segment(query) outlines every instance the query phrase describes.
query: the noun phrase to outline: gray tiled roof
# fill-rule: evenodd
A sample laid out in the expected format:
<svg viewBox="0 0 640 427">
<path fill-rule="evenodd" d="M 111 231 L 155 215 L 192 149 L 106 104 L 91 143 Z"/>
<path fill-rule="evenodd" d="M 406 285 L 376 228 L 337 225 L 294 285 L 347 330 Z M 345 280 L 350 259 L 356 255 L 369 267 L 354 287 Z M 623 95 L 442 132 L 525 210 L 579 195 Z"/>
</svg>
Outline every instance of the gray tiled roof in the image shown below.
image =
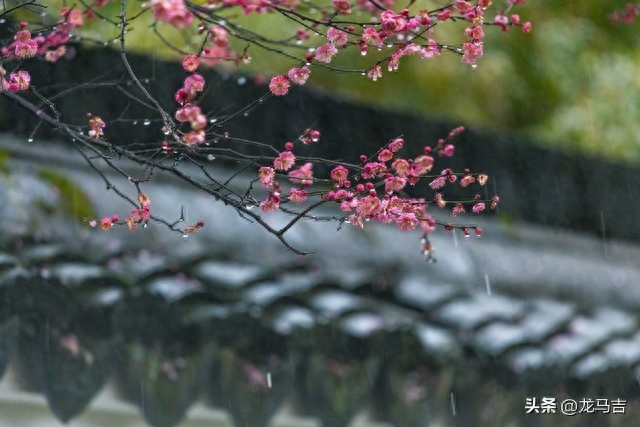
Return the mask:
<svg viewBox="0 0 640 427">
<path fill-rule="evenodd" d="M 238 426 L 262 426 L 288 400 L 301 414 L 318 419 L 326 427 L 344 427 L 363 407 L 370 407 L 376 417 L 397 426 L 458 425 L 524 425 L 524 396 L 617 397 L 628 399 L 625 426 L 640 422 L 637 375 L 640 371 L 640 327 L 633 301 L 616 303 L 615 294 L 580 276 L 585 290 L 610 295 L 602 304 L 565 291 L 522 289 L 546 275 L 521 267 L 521 284 L 512 264 L 491 270 L 498 252 L 512 249 L 518 258 L 526 251 L 526 242 L 490 223 L 485 241 L 452 243 L 447 236 L 435 238 L 442 258 L 434 267 L 421 261 L 408 236 L 394 241 L 393 252 L 371 241 L 385 241 L 388 231 L 371 227 L 377 238 L 366 242 L 368 255 L 359 254 L 364 241 L 347 229 L 342 238 L 311 225 L 297 229 L 299 241 L 314 242 L 319 253 L 303 260 L 295 259 L 267 237 L 244 239 L 239 220 L 227 218 L 226 226 L 211 224 L 211 234 L 189 239 L 156 230 L 141 230 L 134 243 L 127 232 L 104 233 L 51 217 L 55 230 L 47 231 L 47 224 L 4 233 L 0 245 L 0 377 L 9 363 L 15 363 L 29 385 L 45 395 L 55 416 L 65 421 L 82 412 L 107 380 L 116 378 L 124 396 L 138 405 L 150 425 L 174 426 L 198 397 L 207 395 L 209 404 L 228 411 Z M 613 266 L 626 277 L 625 289 L 639 288 L 637 265 L 620 263 Z M 154 200 L 154 209 L 173 205 L 169 185 Z M 575 418 L 529 418 L 526 422 L 561 425 Z M 481 400 L 503 416 L 493 422 Z M 190 205 L 195 212 L 204 200 L 192 194 Z M 5 183 L 0 193 L 5 210 L 10 198 L 2 198 L 12 184 Z M 338 255 L 322 248 L 334 244 L 340 238 Z M 548 270 L 548 276 L 569 277 L 566 272 Z M 572 265 L 593 265 L 574 256 Z M 46 193 L 45 183 L 34 183 L 39 192 Z M 588 426 L 590 413 L 577 418 Z M 543 250 L 548 259 L 557 247 Z M 543 267 L 560 268 L 551 261 Z"/>
</svg>

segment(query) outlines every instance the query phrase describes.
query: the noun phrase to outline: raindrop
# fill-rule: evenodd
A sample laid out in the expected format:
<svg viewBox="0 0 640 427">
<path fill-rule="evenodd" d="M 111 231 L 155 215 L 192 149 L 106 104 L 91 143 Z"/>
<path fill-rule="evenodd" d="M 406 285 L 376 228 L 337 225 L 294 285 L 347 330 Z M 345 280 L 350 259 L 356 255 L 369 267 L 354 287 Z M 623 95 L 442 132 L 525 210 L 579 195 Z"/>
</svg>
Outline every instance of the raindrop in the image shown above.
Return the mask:
<svg viewBox="0 0 640 427">
<path fill-rule="evenodd" d="M 367 51 L 361 51 L 361 55 L 364 56 L 368 55 L 367 54 Z"/>
<path fill-rule="evenodd" d="M 244 112 L 243 115 L 243 117 L 248 117 L 249 115 L 249 113 L 248 112 Z"/>
<path fill-rule="evenodd" d="M 183 232 L 183 238 L 188 238 L 189 234 L 185 232 L 184 234 Z"/>
<path fill-rule="evenodd" d="M 245 207 L 247 210 L 251 210 L 255 207 L 254 204 L 248 203 L 250 204 L 246 204 Z"/>
<path fill-rule="evenodd" d="M 207 160 L 211 161 L 215 160 L 215 156 L 213 154 L 209 154 L 208 156 L 207 154 Z"/>
<path fill-rule="evenodd" d="M 295 44 L 297 45 L 301 45 L 302 43 L 302 41 L 300 40 L 296 40 Z"/>
<path fill-rule="evenodd" d="M 151 124 L 151 120 L 147 119 L 146 118 L 143 122 L 143 125 L 146 126 L 150 125 Z"/>
<path fill-rule="evenodd" d="M 492 292 L 490 283 L 488 274 L 485 274 L 484 276 L 487 293 L 490 297 L 492 294 Z"/>
<path fill-rule="evenodd" d="M 0 18 L 0 24 L 2 24 L 6 23 L 6 19 L 2 18 L 1 20 Z"/>
<path fill-rule="evenodd" d="M 144 84 L 149 84 L 150 80 L 147 78 L 143 80 Z"/>
<path fill-rule="evenodd" d="M 608 251 L 606 237 L 606 232 L 604 214 L 602 210 L 600 212 L 600 217 L 602 236 L 603 246 L 604 256 L 608 258 Z"/>
<path fill-rule="evenodd" d="M 217 118 L 213 118 L 208 121 L 212 124 L 213 124 L 217 122 L 218 120 Z"/>
<path fill-rule="evenodd" d="M 27 141 L 30 143 L 31 143 L 35 140 L 33 138 L 29 138 Z"/>
<path fill-rule="evenodd" d="M 451 392 L 450 397 L 450 406 L 451 412 L 453 416 L 456 416 L 456 407 L 455 398 L 453 392 Z"/>
<path fill-rule="evenodd" d="M 147 228 L 148 224 L 148 223 L 145 222 L 142 226 L 143 228 Z"/>
<path fill-rule="evenodd" d="M 475 70 L 475 68 L 476 70 L 478 66 L 477 65 L 477 64 L 472 64 L 471 67 L 471 69 Z"/>
<path fill-rule="evenodd" d="M 271 372 L 268 372 L 266 377 L 267 381 L 267 385 L 269 389 L 272 388 L 272 383 Z"/>
<path fill-rule="evenodd" d="M 386 45 L 388 48 L 392 48 L 393 46 L 393 44 L 388 44 Z"/>
<path fill-rule="evenodd" d="M 457 247 L 458 245 L 457 235 L 456 230 L 453 230 L 452 233 L 454 242 L 454 246 Z"/>
<path fill-rule="evenodd" d="M 240 85 L 244 85 L 246 82 L 246 77 L 239 77 L 237 80 L 237 84 Z"/>
<path fill-rule="evenodd" d="M 135 119 L 132 123 L 133 125 L 137 125 L 138 123 L 137 119 L 136 121 Z"/>
</svg>

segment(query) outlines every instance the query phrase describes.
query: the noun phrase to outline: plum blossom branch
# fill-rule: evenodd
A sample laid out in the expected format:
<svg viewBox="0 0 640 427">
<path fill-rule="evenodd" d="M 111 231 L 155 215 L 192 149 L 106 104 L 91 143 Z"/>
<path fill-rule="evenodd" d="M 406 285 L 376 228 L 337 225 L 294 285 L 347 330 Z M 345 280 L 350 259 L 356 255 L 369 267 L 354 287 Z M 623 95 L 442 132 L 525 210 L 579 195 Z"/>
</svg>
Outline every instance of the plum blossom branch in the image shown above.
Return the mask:
<svg viewBox="0 0 640 427">
<path fill-rule="evenodd" d="M 451 209 L 452 217 L 495 209 L 499 201 L 499 196 L 481 197 L 477 190 L 467 199 L 447 196 L 449 187 L 466 190 L 486 185 L 488 177 L 485 173 L 435 168 L 438 161 L 454 156 L 454 139 L 464 129 L 456 128 L 447 137 L 425 147 L 422 155 L 407 157 L 403 154 L 404 138 L 396 137 L 371 154 L 362 154 L 359 159 L 335 160 L 303 155 L 304 146 L 320 142 L 320 130 L 310 127 L 278 149 L 272 141 L 258 141 L 231 136 L 225 127 L 273 97 L 286 96 L 293 86 L 304 86 L 318 68 L 345 73 L 359 73 L 376 82 L 384 76 L 383 65 L 391 72 L 398 69 L 404 57 L 434 58 L 446 51 L 460 56 L 462 63 L 475 67 L 483 55 L 485 28 L 497 28 L 506 32 L 515 26 L 528 33 L 532 26 L 510 11 L 524 0 L 506 0 L 507 7 L 492 14 L 491 0 L 456 1 L 428 10 L 416 1 L 411 9 L 398 6 L 394 0 L 331 0 L 308 6 L 295 0 L 151 0 L 143 6 L 120 0 L 119 13 L 115 19 L 102 9 L 110 0 L 81 1 L 70 8 L 62 8 L 55 24 L 32 29 L 32 23 L 19 21 L 12 38 L 1 44 L 0 94 L 67 136 L 93 169 L 100 175 L 107 186 L 133 207 L 123 220 L 119 215 L 108 215 L 98 222 L 104 231 L 121 224 L 131 231 L 154 220 L 186 235 L 197 233 L 204 225 L 203 221 L 181 227 L 182 220 L 168 221 L 152 214 L 152 197 L 145 189 L 156 173 L 168 173 L 236 210 L 239 215 L 261 226 L 295 253 L 306 254 L 289 243 L 284 235 L 302 219 L 329 220 L 362 228 L 367 221 L 396 225 L 402 231 L 421 230 L 425 255 L 431 261 L 433 250 L 427 237 L 438 225 L 449 231 L 461 230 L 465 236 L 483 233 L 476 225 L 435 220 L 427 210 L 428 205 Z M 123 110 L 114 120 L 88 112 L 84 126 L 73 125 L 56 109 L 56 102 L 78 88 L 67 88 L 42 95 L 23 66 L 24 61 L 56 62 L 66 56 L 68 47 L 79 42 L 101 42 L 94 35 L 82 37 L 82 29 L 89 23 L 117 27 L 120 59 L 126 78 L 105 81 L 101 76 L 78 86 L 85 90 L 111 86 L 124 96 L 158 115 L 144 122 L 155 127 L 156 143 L 119 145 L 109 142 L 109 127 L 125 125 L 129 119 Z M 214 115 L 202 108 L 204 95 L 215 83 L 206 80 L 201 69 L 229 62 L 239 67 L 251 61 L 250 53 L 256 48 L 285 59 L 287 70 L 270 78 L 266 94 L 224 115 Z M 180 57 L 185 75 L 180 87 L 175 87 L 174 103 L 165 106 L 134 70 L 126 54 L 132 21 L 144 23 L 150 18 L 150 25 L 141 25 L 136 31 L 147 31 Z M 283 36 L 244 26 L 240 14 L 281 21 L 292 32 Z M 101 170 L 100 161 L 135 188 L 135 197 L 117 187 Z M 456 43 L 443 43 L 438 32 L 443 25 L 462 25 Z M 238 166 L 230 176 L 222 177 L 217 169 L 208 166 L 216 159 L 234 161 Z M 167 25 L 184 33 L 186 42 L 180 47 L 163 32 Z M 133 179 L 118 162 L 124 158 L 142 167 L 141 174 Z M 271 225 L 267 215 L 277 211 L 287 215 L 288 220 L 281 228 Z M 36 0 L 31 0 L 2 13 L 9 16 L 25 5 L 42 7 Z M 365 66 L 343 65 L 357 62 L 348 56 L 349 50 L 364 60 Z M 317 166 L 330 170 L 329 174 L 316 176 Z M 411 197 L 412 188 L 418 189 L 422 197 Z M 318 215 L 320 206 L 330 210 Z M 16 64 L 8 72 L 4 64 Z M 33 93 L 41 105 L 29 99 Z M 195 167 L 199 175 L 184 166 Z M 254 179 L 243 178 L 248 172 Z"/>
</svg>

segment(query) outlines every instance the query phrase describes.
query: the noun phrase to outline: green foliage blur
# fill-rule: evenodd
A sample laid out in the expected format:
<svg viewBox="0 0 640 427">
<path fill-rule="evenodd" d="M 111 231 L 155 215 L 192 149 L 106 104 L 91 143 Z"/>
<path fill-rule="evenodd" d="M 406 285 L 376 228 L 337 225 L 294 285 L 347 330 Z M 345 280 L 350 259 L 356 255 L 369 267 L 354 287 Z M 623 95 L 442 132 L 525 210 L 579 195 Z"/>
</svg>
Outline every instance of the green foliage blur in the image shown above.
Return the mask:
<svg viewBox="0 0 640 427">
<path fill-rule="evenodd" d="M 52 169 L 41 169 L 38 174 L 41 179 L 54 187 L 60 193 L 60 206 L 58 206 L 67 216 L 76 220 L 82 222 L 87 218 L 93 218 L 97 217 L 94 207 L 89 197 L 81 187 L 63 174 L 61 174 Z M 41 207 L 46 208 L 43 204 Z"/>
<path fill-rule="evenodd" d="M 605 2 L 593 0 L 574 1 L 530 0 L 513 10 L 524 21 L 533 21 L 533 30 L 528 35 L 513 27 L 506 34 L 493 27 L 486 27 L 485 54 L 475 70 L 461 63 L 459 56 L 448 52 L 434 59 L 402 58 L 398 72 L 387 72 L 383 63 L 384 77 L 376 83 L 360 75 L 329 72 L 313 67 L 309 84 L 338 96 L 371 104 L 381 108 L 446 119 L 461 124 L 494 130 L 506 130 L 525 134 L 542 144 L 570 151 L 579 151 L 612 159 L 635 162 L 640 161 L 640 128 L 636 123 L 640 117 L 640 21 L 631 26 L 611 23 L 610 13 L 624 7 L 626 0 Z M 301 65 L 283 57 L 274 59 L 273 54 L 251 47 L 249 52 L 253 59 L 251 65 L 238 67 L 238 72 L 268 76 L 284 73 L 291 67 Z M 168 49 L 161 49 L 159 39 L 148 35 L 149 12 L 133 24 L 128 40 L 129 48 L 166 57 L 176 54 Z M 241 17 L 244 27 L 273 34 L 275 38 L 290 35 L 298 26 L 294 23 L 283 23 L 277 15 Z M 361 58 L 356 49 L 337 56 L 335 65 L 351 68 L 365 67 L 376 53 Z M 461 22 L 435 35 L 438 42 L 461 44 L 465 23 Z M 172 31 L 164 24 L 161 31 L 179 48 L 193 43 L 193 33 Z M 427 9 L 440 6 L 442 2 L 421 2 L 416 7 Z M 111 4 L 107 10 L 115 17 L 118 13 L 117 4 Z M 496 0 L 493 7 L 506 7 L 506 0 Z M 118 35 L 111 26 L 109 38 Z"/>
</svg>

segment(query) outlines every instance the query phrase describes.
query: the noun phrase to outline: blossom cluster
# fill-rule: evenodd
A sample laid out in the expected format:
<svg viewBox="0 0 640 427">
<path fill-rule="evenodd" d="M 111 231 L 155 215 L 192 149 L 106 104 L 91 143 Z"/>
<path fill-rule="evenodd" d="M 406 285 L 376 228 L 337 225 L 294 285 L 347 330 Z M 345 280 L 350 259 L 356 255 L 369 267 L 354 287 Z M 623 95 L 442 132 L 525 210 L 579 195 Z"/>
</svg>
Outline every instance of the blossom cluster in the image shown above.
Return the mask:
<svg viewBox="0 0 640 427">
<path fill-rule="evenodd" d="M 183 86 L 176 91 L 175 98 L 180 107 L 175 113 L 175 117 L 178 122 L 189 124 L 191 130 L 184 134 L 182 138 L 184 143 L 190 146 L 199 145 L 204 143 L 206 138 L 205 129 L 207 122 L 207 118 L 195 101 L 196 96 L 205 89 L 205 80 L 203 76 L 195 72 L 199 68 L 200 60 L 196 55 L 187 55 L 182 62 L 183 69 L 191 74 L 184 79 Z"/>
<path fill-rule="evenodd" d="M 346 217 L 344 221 L 358 228 L 363 228 L 365 222 L 372 221 L 388 224 L 394 222 L 401 231 L 420 229 L 424 238 L 436 228 L 437 222 L 426 210 L 430 203 L 442 208 L 451 206 L 451 215 L 457 217 L 468 209 L 473 213 L 477 213 L 496 208 L 499 202 L 497 194 L 486 201 L 478 193 L 466 203 L 446 200 L 441 189 L 448 185 L 455 184 L 465 188 L 474 185 L 485 186 L 489 177 L 483 173 L 472 174 L 467 168 L 463 173 L 456 173 L 449 167 L 434 175 L 432 171 L 439 157 L 449 158 L 453 156 L 456 147 L 450 141 L 463 131 L 464 127 L 458 127 L 450 132 L 446 139 L 440 139 L 435 146 L 425 146 L 422 154 L 412 158 L 405 158 L 399 155 L 406 142 L 401 138 L 395 138 L 371 157 L 361 156 L 359 166 L 337 165 L 330 172 L 331 190 L 320 192 L 320 199 L 328 203 L 337 203 Z M 306 162 L 295 169 L 297 159 L 293 152 L 293 143 L 287 142 L 284 150 L 275 157 L 272 164 L 259 168 L 257 181 L 268 191 L 268 197 L 260 203 L 260 209 L 267 214 L 277 211 L 282 203 L 290 202 L 299 203 L 307 199 L 309 187 L 315 182 L 312 162 Z M 429 189 L 436 191 L 432 199 L 408 197 L 404 191 L 407 186 L 416 186 L 421 180 L 427 180 Z M 443 223 L 444 228 L 450 231 L 458 227 L 468 237 L 473 229 L 479 237 L 483 231 L 477 226 L 454 226 L 450 223 Z M 284 176 L 284 171 L 293 185 L 287 197 L 281 198 L 282 189 L 277 180 L 278 176 Z M 431 257 L 433 249 L 426 239 L 422 250 Z"/>
<path fill-rule="evenodd" d="M 514 6 L 523 4 L 525 0 L 506 0 L 507 6 L 506 11 L 500 10 L 491 18 L 486 12 L 492 5 L 492 0 L 481 0 L 474 2 L 459 0 L 431 11 L 424 9 L 413 12 L 406 8 L 397 8 L 395 0 L 376 2 L 359 0 L 354 3 L 344 0 L 332 0 L 330 9 L 323 8 L 319 18 L 310 10 L 298 10 L 298 0 L 277 1 L 273 0 L 207 0 L 203 5 L 177 0 L 152 0 L 149 5 L 155 19 L 169 24 L 179 29 L 190 27 L 198 23 L 200 32 L 207 33 L 206 46 L 199 56 L 212 64 L 225 60 L 248 59 L 248 55 L 236 55 L 229 49 L 230 38 L 235 37 L 247 42 L 245 33 L 238 27 L 220 19 L 207 19 L 209 10 L 214 10 L 216 14 L 226 9 L 241 8 L 244 14 L 276 12 L 301 24 L 292 37 L 297 46 L 306 41 L 309 51 L 298 66 L 291 68 L 287 74 L 273 77 L 268 87 L 273 95 L 282 96 L 288 93 L 291 84 L 304 84 L 309 76 L 311 65 L 329 66 L 342 49 L 356 46 L 362 55 L 366 55 L 372 47 L 377 50 L 390 49 L 383 60 L 376 60 L 363 74 L 375 81 L 382 77 L 382 63 L 386 62 L 388 71 L 398 70 L 402 56 L 417 56 L 424 59 L 436 57 L 444 50 L 459 54 L 463 63 L 474 66 L 484 53 L 484 26 L 489 25 L 496 26 L 506 31 L 513 26 L 519 26 L 525 32 L 531 31 L 531 23 L 522 21 L 518 14 L 508 14 Z M 465 22 L 464 40 L 459 46 L 445 45 L 432 38 L 436 27 L 447 22 Z M 275 42 L 273 50 L 285 53 L 287 43 Z M 319 44 L 311 41 L 311 34 L 321 35 L 323 41 Z M 258 38 L 262 48 L 266 46 L 267 38 Z M 360 17 L 363 11 L 369 16 L 365 22 Z M 345 15 L 352 15 L 347 19 L 339 18 Z M 288 58 L 295 57 L 287 53 Z"/>
<path fill-rule="evenodd" d="M 89 120 L 89 125 L 90 129 L 88 133 L 88 137 L 96 139 L 101 139 L 104 135 L 103 129 L 106 127 L 106 123 L 99 117 L 88 114 Z"/>
<path fill-rule="evenodd" d="M 85 25 L 85 18 L 89 19 L 93 19 L 95 15 L 93 8 L 88 8 L 84 11 L 76 8 L 70 9 L 64 6 L 60 11 L 61 17 L 48 33 L 33 35 L 31 31 L 27 29 L 27 23 L 23 21 L 19 24 L 20 30 L 16 32 L 12 42 L 6 46 L 2 47 L 1 52 L 3 57 L 8 58 L 25 59 L 36 56 L 42 57 L 49 62 L 55 62 L 66 54 L 66 46 L 70 40 L 72 29 Z M 108 1 L 103 0 L 97 0 L 93 6 L 95 8 L 104 6 Z"/>
<path fill-rule="evenodd" d="M 118 215 L 109 216 L 105 217 L 100 220 L 100 228 L 105 231 L 111 229 L 114 224 L 126 225 L 131 232 L 140 224 L 146 225 L 150 219 L 150 212 L 151 200 L 147 194 L 143 193 L 138 193 L 138 199 L 139 207 L 132 209 L 129 216 L 128 216 L 121 222 Z M 98 221 L 92 219 L 88 221 L 91 227 L 95 227 L 98 225 Z"/>
<path fill-rule="evenodd" d="M 95 15 L 93 8 L 88 8 L 84 11 L 80 9 L 70 9 L 64 6 L 60 11 L 60 19 L 48 32 L 35 35 L 28 28 L 27 22 L 21 21 L 12 41 L 0 49 L 0 54 L 3 60 L 23 60 L 34 57 L 40 57 L 49 62 L 56 62 L 67 53 L 67 45 L 72 37 L 70 31 L 85 24 L 85 18 L 92 19 Z M 8 75 L 6 70 L 0 65 L 0 77 L 1 89 L 13 92 L 23 91 L 29 88 L 31 80 L 29 73 L 24 70 L 16 70 Z M 96 0 L 93 7 L 98 8 L 104 6 L 108 0 Z"/>
<path fill-rule="evenodd" d="M 616 23 L 623 23 L 629 25 L 633 23 L 640 15 L 640 5 L 631 3 L 627 3 L 624 9 L 616 11 L 611 15 L 611 20 Z"/>
<path fill-rule="evenodd" d="M 0 82 L 2 90 L 6 90 L 11 92 L 15 92 L 27 90 L 30 84 L 31 78 L 28 72 L 23 70 L 16 71 L 9 74 L 8 79 L 6 70 L 0 65 Z"/>
<path fill-rule="evenodd" d="M 194 16 L 186 7 L 184 0 L 151 0 L 149 4 L 150 7 L 155 19 L 165 22 L 179 29 L 183 29 L 191 26 L 194 20 Z"/>
<path fill-rule="evenodd" d="M 292 152 L 294 146 L 292 142 L 285 142 L 285 148 L 273 161 L 271 166 L 263 166 L 258 171 L 258 180 L 263 187 L 268 190 L 268 197 L 260 203 L 260 208 L 263 213 L 272 213 L 278 210 L 282 201 L 281 194 L 281 187 L 279 183 L 276 179 L 276 173 L 281 173 L 288 172 L 289 180 L 298 186 L 290 189 L 286 200 L 296 203 L 301 203 L 307 200 L 308 195 L 307 188 L 314 182 L 313 163 L 307 162 L 297 168 L 293 168 L 297 160 L 295 156 Z M 305 134 L 312 134 L 319 139 L 319 132 L 308 128 Z M 300 139 L 305 138 L 304 134 Z"/>
<path fill-rule="evenodd" d="M 282 96 L 287 94 L 292 83 L 299 85 L 304 85 L 310 75 L 310 71 L 309 67 L 305 65 L 306 66 L 290 68 L 286 76 L 282 75 L 276 76 L 271 79 L 269 86 L 271 93 L 276 96 Z"/>
<path fill-rule="evenodd" d="M 140 225 L 146 227 L 151 218 L 151 199 L 147 194 L 140 192 L 137 198 L 139 206 L 131 210 L 130 214 L 122 221 L 118 215 L 107 216 L 98 221 L 94 219 L 89 219 L 88 222 L 91 227 L 95 227 L 99 226 L 103 231 L 108 231 L 115 225 L 119 225 L 126 226 L 131 233 Z M 195 234 L 204 226 L 204 221 L 198 221 L 196 224 L 184 227 L 183 231 L 184 235 Z"/>
</svg>

